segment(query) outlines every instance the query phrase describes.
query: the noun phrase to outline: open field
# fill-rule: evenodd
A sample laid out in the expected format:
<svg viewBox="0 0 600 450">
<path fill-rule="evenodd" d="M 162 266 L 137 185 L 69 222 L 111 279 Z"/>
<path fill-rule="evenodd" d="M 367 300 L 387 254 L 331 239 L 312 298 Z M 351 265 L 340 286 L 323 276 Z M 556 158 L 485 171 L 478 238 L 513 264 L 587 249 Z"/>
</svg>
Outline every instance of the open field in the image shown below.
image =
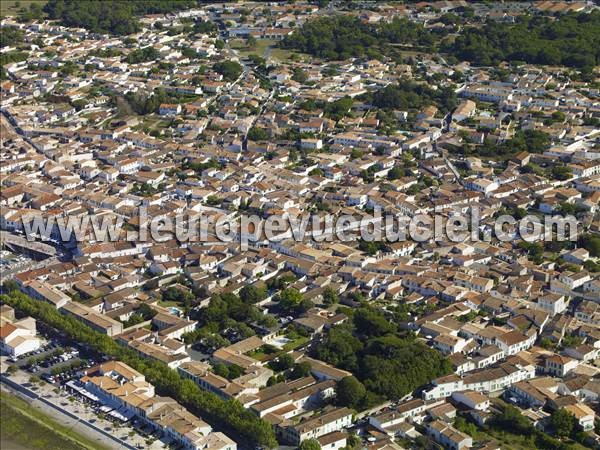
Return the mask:
<svg viewBox="0 0 600 450">
<path fill-rule="evenodd" d="M 47 0 L 0 0 L 0 15 L 13 15 L 17 14 L 20 9 L 24 7 L 29 9 L 29 5 L 36 3 L 43 7 L 46 4 Z"/>
<path fill-rule="evenodd" d="M 251 46 L 247 46 L 245 39 L 235 39 L 231 41 L 231 47 L 238 50 L 244 56 L 251 54 L 256 54 L 262 56 L 266 49 L 274 43 L 274 41 L 266 39 L 258 39 L 255 45 Z"/>
<path fill-rule="evenodd" d="M 289 50 L 276 47 L 273 47 L 269 56 L 273 59 L 281 61 L 286 61 L 290 60 L 293 55 L 299 55 L 301 54 Z"/>
<path fill-rule="evenodd" d="M 0 396 L 2 423 L 1 447 L 5 449 L 18 450 L 23 449 L 34 450 L 51 449 L 72 450 L 103 449 L 85 437 L 59 424 L 32 407 L 18 397 L 2 392 Z"/>
<path fill-rule="evenodd" d="M 230 42 L 231 48 L 238 50 L 240 55 L 243 57 L 253 54 L 266 58 L 270 58 L 275 60 L 284 61 L 289 60 L 293 52 L 289 50 L 283 49 L 277 47 L 277 41 L 270 39 L 257 39 L 256 44 L 252 46 L 248 46 L 245 39 L 234 39 Z"/>
</svg>

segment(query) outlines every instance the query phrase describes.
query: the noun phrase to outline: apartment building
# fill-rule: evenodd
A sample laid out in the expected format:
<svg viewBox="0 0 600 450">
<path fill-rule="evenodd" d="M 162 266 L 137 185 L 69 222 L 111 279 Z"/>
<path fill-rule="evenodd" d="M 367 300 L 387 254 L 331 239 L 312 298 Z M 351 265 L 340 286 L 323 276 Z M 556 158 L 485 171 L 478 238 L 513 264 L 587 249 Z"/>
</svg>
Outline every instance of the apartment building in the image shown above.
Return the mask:
<svg viewBox="0 0 600 450">
<path fill-rule="evenodd" d="M 298 446 L 303 441 L 313 438 L 318 438 L 327 434 L 344 429 L 352 424 L 353 411 L 347 408 L 336 408 L 302 421 L 296 425 L 291 425 L 284 428 L 282 432 L 284 440 L 292 445 Z"/>
</svg>

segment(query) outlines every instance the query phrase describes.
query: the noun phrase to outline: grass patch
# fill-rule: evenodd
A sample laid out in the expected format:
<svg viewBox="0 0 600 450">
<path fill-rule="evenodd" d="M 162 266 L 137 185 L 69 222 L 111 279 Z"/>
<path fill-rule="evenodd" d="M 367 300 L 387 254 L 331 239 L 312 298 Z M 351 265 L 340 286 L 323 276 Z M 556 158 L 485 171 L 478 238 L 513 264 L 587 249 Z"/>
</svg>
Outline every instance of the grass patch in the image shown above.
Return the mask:
<svg viewBox="0 0 600 450">
<path fill-rule="evenodd" d="M 153 131 L 159 131 L 168 129 L 172 121 L 169 119 L 164 119 L 157 115 L 151 114 L 153 115 L 142 116 L 138 117 L 140 123 L 131 129 L 135 131 L 140 131 L 147 130 L 148 132 Z"/>
<path fill-rule="evenodd" d="M 285 49 L 277 48 L 277 41 L 270 39 L 257 39 L 256 44 L 252 46 L 248 46 L 245 40 L 239 39 L 235 39 L 230 42 L 230 47 L 238 51 L 241 57 L 247 57 L 252 54 L 264 57 L 266 52 L 270 48 L 268 54 L 269 58 L 281 61 L 286 61 L 290 59 L 295 52 Z"/>
<path fill-rule="evenodd" d="M 268 47 L 273 45 L 273 41 L 266 39 L 257 39 L 255 45 L 248 46 L 245 40 L 236 40 L 231 42 L 231 48 L 238 50 L 241 56 L 245 57 L 251 54 L 255 54 L 262 57 L 264 53 Z"/>
<path fill-rule="evenodd" d="M 262 346 L 261 348 L 252 351 L 247 354 L 248 356 L 253 358 L 261 362 L 263 362 L 267 360 L 273 359 L 273 355 L 277 355 L 281 352 L 270 353 L 266 353 Z"/>
<path fill-rule="evenodd" d="M 308 337 L 298 336 L 298 337 L 284 345 L 282 349 L 278 350 L 274 349 L 274 351 L 268 351 L 269 346 L 263 346 L 259 348 L 248 353 L 247 355 L 257 360 L 262 362 L 269 361 L 274 359 L 280 355 L 286 353 L 299 347 L 303 345 L 310 340 Z"/>
<path fill-rule="evenodd" d="M 21 8 L 29 9 L 30 4 L 39 4 L 42 8 L 47 2 L 47 0 L 0 0 L 0 14 L 5 15 L 9 15 L 16 16 L 20 12 Z"/>
<path fill-rule="evenodd" d="M 271 51 L 270 57 L 277 60 L 282 61 L 287 61 L 291 59 L 293 55 L 299 55 L 299 54 L 290 50 L 274 47 Z"/>
<path fill-rule="evenodd" d="M 474 442 L 491 442 L 498 445 L 502 448 L 509 448 L 515 450 L 530 450 L 534 444 L 532 440 L 527 436 L 512 434 L 489 428 L 483 429 L 478 427 L 477 432 L 472 435 Z"/>
<path fill-rule="evenodd" d="M 267 48 L 272 46 L 274 42 L 274 41 L 266 39 L 258 39 L 256 43 L 254 46 L 247 49 L 248 53 L 248 54 L 255 53 L 261 56 L 263 55 Z"/>
<path fill-rule="evenodd" d="M 535 441 L 532 435 L 526 435 L 516 434 L 490 427 L 486 427 L 485 430 L 479 427 L 473 438 L 474 442 L 485 442 L 490 441 L 498 445 L 502 448 L 517 450 L 529 450 L 535 448 Z M 574 441 L 569 440 L 568 443 L 571 450 L 584 450 L 586 447 Z"/>
<path fill-rule="evenodd" d="M 283 350 L 283 351 L 288 352 L 297 348 L 303 345 L 308 342 L 310 338 L 308 337 L 302 336 L 298 336 L 298 337 L 289 342 L 284 345 Z"/>
<path fill-rule="evenodd" d="M 59 449 L 64 450 L 106 449 L 91 440 L 56 422 L 21 399 L 12 395 L 2 392 L 0 396 L 2 423 L 2 437 L 3 447 L 10 448 L 6 447 L 10 442 L 31 450 Z"/>
<path fill-rule="evenodd" d="M 177 307 L 175 308 L 181 309 L 183 308 L 182 304 L 176 301 L 166 301 L 160 300 L 157 302 L 159 306 L 166 308 L 173 307 Z"/>
</svg>

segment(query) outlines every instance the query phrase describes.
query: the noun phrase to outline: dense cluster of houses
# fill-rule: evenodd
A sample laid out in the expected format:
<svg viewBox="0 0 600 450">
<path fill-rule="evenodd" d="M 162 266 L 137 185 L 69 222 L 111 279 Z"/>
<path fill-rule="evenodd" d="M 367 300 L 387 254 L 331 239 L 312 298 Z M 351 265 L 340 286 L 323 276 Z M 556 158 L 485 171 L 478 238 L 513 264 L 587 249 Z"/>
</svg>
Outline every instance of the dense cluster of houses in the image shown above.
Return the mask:
<svg viewBox="0 0 600 450">
<path fill-rule="evenodd" d="M 223 243 L 210 228 L 203 242 L 182 242 L 171 229 L 163 240 L 126 240 L 127 233 L 142 233 L 142 209 L 148 222 L 167 218 L 189 225 L 194 218 L 235 219 L 246 213 L 287 218 L 311 211 L 362 218 L 374 211 L 411 218 L 424 213 L 448 218 L 477 211 L 481 236 L 493 232 L 495 217 L 506 212 L 557 215 L 575 214 L 586 233 L 600 233 L 600 92 L 589 83 L 569 77 L 561 67 L 505 67 L 507 74 L 423 54 L 409 60 L 356 58 L 329 64 L 309 58 L 282 56 L 272 47 L 313 16 L 329 11 L 311 3 L 261 5 L 241 2 L 142 18 L 143 30 L 130 38 L 101 35 L 43 20 L 24 24 L 7 17 L 0 23 L 23 31 L 27 60 L 6 64 L 7 79 L 1 82 L 0 229 L 13 235 L 24 235 L 39 218 L 50 223 L 49 242 L 70 258 L 49 257 L 43 264 L 10 274 L 21 291 L 152 359 L 159 361 L 223 399 L 233 399 L 273 425 L 281 441 L 294 446 L 314 438 L 327 450 L 345 447 L 356 418 L 350 409 L 332 406 L 338 381 L 352 374 L 310 356 L 307 342 L 287 348 L 289 330 L 301 330 L 311 344 L 348 318 L 325 300 L 325 291 L 337 295 L 347 307 L 357 306 L 356 297 L 388 307 L 406 305 L 412 314 L 403 326 L 451 361 L 455 373 L 433 380 L 410 399 L 372 410 L 360 430 L 370 436 L 369 446 L 378 449 L 425 435 L 449 450 L 474 447 L 473 438 L 452 425 L 458 411 L 483 425 L 496 413 L 493 398 L 502 395 L 543 430 L 551 411 L 564 408 L 574 415 L 581 430 L 592 432 L 600 393 L 598 357 L 600 350 L 600 283 L 597 254 L 574 243 L 544 249 L 541 261 L 517 240 L 389 242 L 373 251 L 360 245 L 358 238 L 348 242 L 284 239 L 272 243 L 263 234 L 251 237 L 248 249 L 241 249 L 239 239 Z M 169 398 L 157 396 L 142 374 L 114 360 L 94 369 L 73 386 L 74 392 L 88 392 L 122 412 L 166 433 L 185 448 L 235 450 L 236 443 Z M 245 285 L 262 287 L 284 275 L 312 307 L 292 317 L 278 309 L 276 288 L 254 305 L 277 324 L 249 323 L 252 336 L 241 336 L 228 329 L 212 331 L 229 344 L 203 346 L 209 355 L 198 356 L 186 338 L 199 329 L 191 313 L 207 307 L 216 294 L 239 294 Z M 435 90 L 451 86 L 457 97 L 457 107 L 445 112 L 436 104 L 380 115 L 365 95 L 407 80 L 432 85 Z M 443 27 L 440 15 L 467 6 L 465 1 L 386 5 L 352 12 L 367 24 L 404 16 L 432 28 Z M 1 348 L 14 357 L 40 347 L 32 318 L 18 320 L 2 305 Z M 511 22 L 526 9 L 538 13 L 586 10 L 586 2 L 539 2 L 526 6 L 511 3 L 475 6 L 489 20 Z M 81 231 L 83 238 L 61 236 L 59 220 L 91 218 L 125 224 L 110 243 L 100 239 L 91 225 Z M 261 352 L 274 347 L 310 367 L 309 375 L 279 382 Z M 476 150 L 503 145 L 525 132 L 546 134 L 546 148 L 517 151 L 503 159 Z M 267 73 L 242 50 L 254 40 L 267 43 Z M 154 111 L 136 114 L 132 98 L 150 99 L 159 92 L 167 98 Z M 190 305 L 175 305 L 163 300 L 165 289 L 178 289 L 194 298 Z M 207 32 L 182 31 L 190 21 L 215 22 L 222 28 Z M 132 63 L 134 50 L 153 47 L 159 59 Z M 236 79 L 224 75 L 217 62 L 238 62 L 241 71 Z M 241 369 L 235 378 L 215 373 L 217 364 Z M 349 108 L 333 115 L 329 107 L 351 98 Z"/>
<path fill-rule="evenodd" d="M 153 429 L 161 431 L 175 445 L 188 449 L 236 450 L 237 444 L 223 433 L 213 431 L 211 426 L 188 411 L 174 400 L 168 397 L 162 397 L 155 394 L 154 386 L 146 381 L 144 376 L 122 362 L 110 361 L 89 370 L 87 374 L 76 382 L 71 382 L 70 388 L 72 392 L 84 398 L 93 398 L 104 406 L 111 408 L 122 418 L 130 418 L 134 417 Z"/>
</svg>

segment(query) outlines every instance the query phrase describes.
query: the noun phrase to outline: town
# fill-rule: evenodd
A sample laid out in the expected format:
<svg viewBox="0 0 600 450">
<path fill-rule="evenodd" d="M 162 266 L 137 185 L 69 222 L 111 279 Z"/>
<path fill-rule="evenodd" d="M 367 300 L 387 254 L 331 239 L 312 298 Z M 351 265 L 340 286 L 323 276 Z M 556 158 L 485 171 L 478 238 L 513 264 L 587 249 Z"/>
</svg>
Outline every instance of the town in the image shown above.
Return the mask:
<svg viewBox="0 0 600 450">
<path fill-rule="evenodd" d="M 267 2 L 3 0 L 0 24 L 0 346 L 2 350 L 2 444 L 3 448 L 253 450 L 548 449 L 575 450 L 600 447 L 600 313 L 600 6 L 594 1 L 295 1 Z M 318 239 L 314 226 L 300 240 L 291 232 L 274 241 L 263 231 L 222 240 L 214 223 L 252 215 L 265 220 L 310 215 L 364 219 L 376 213 L 412 220 L 427 214 L 446 221 L 479 219 L 459 241 L 440 234 L 427 240 L 369 240 L 355 228 L 349 240 Z M 150 222 L 190 224 L 200 217 L 212 219 L 201 241 L 183 240 L 174 228 L 162 229 L 162 238 L 140 238 Z M 102 236 L 90 225 L 66 238 L 58 223 L 85 218 L 123 226 Z M 543 240 L 526 240 L 523 236 L 547 217 L 556 221 Z"/>
</svg>

